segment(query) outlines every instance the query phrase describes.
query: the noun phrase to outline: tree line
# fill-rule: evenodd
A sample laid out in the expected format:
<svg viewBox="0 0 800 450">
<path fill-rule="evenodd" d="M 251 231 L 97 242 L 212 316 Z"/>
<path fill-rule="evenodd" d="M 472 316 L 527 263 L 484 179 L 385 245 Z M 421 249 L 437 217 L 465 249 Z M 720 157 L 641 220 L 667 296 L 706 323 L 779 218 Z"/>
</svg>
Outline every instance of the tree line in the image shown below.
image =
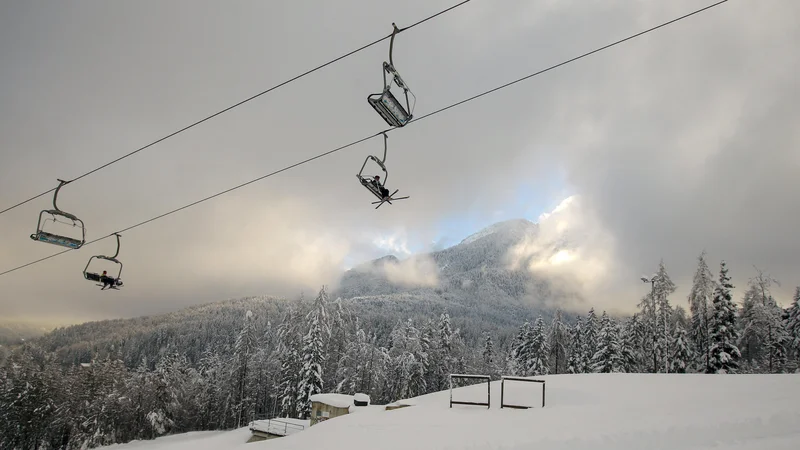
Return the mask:
<svg viewBox="0 0 800 450">
<path fill-rule="evenodd" d="M 350 303 L 330 299 L 324 287 L 312 301 L 289 302 L 285 309 L 268 309 L 264 318 L 249 310 L 240 315 L 237 328 L 226 341 L 211 333 L 172 336 L 161 328 L 152 330 L 154 342 L 160 342 L 156 355 L 131 353 L 129 345 L 110 345 L 89 362 L 64 364 L 64 356 L 32 342 L 17 349 L 0 369 L 0 449 L 68 449 L 87 448 L 189 431 L 227 429 L 244 426 L 251 420 L 275 417 L 307 418 L 310 413 L 310 396 L 321 392 L 366 393 L 378 404 L 447 389 L 449 373 L 479 373 L 493 376 L 604 372 L 635 372 L 772 373 L 796 370 L 800 356 L 800 286 L 789 308 L 780 308 L 769 291 L 776 281 L 761 272 L 750 281 L 740 306 L 732 301 L 730 277 L 724 261 L 714 278 L 701 253 L 689 297 L 689 312 L 671 304 L 669 297 L 676 289 L 662 262 L 652 281 L 652 291 L 640 301 L 638 313 L 621 319 L 590 309 L 588 315 L 568 318 L 559 310 L 547 324 L 542 316 L 522 324 L 508 341 L 488 329 L 478 341 L 465 340 L 463 331 L 453 325 L 447 312 L 420 320 L 396 318 L 390 330 L 362 321 Z"/>
</svg>

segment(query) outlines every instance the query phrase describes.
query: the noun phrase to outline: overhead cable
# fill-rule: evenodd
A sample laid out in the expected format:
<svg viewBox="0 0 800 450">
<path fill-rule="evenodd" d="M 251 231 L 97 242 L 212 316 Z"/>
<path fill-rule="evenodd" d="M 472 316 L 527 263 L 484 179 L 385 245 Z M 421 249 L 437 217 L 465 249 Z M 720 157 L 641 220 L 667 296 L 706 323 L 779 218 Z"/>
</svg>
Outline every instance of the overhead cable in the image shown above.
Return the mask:
<svg viewBox="0 0 800 450">
<path fill-rule="evenodd" d="M 551 70 L 578 60 L 656 30 L 727 2 L 729 0 L 722 0 L 718 2 L 643 31 L 590 51 L 578 56 L 486 91 L 421 116 L 409 122 L 404 128 L 414 123 L 497 91 Z M 186 209 L 243 187 L 305 164 L 353 146 L 378 136 L 392 131 L 397 128 L 390 128 L 352 142 L 283 168 L 183 206 L 105 236 L 86 243 L 85 246 L 146 224 Z M 26 264 L 1 272 L 1 276 L 60 255 L 73 250 L 68 249 Z"/>
<path fill-rule="evenodd" d="M 375 45 L 391 37 L 392 33 L 349 52 L 307 71 L 269 88 L 248 98 L 223 109 L 167 135 L 91 170 L 68 181 L 67 184 L 77 181 L 151 147 L 233 109 L 317 71 Z M 397 30 L 396 34 L 408 30 L 467 3 L 473 0 L 463 0 L 463 1 L 416 22 L 406 27 Z M 0 211 L 0 215 L 5 213 L 54 191 L 57 188 L 52 188 Z"/>
</svg>

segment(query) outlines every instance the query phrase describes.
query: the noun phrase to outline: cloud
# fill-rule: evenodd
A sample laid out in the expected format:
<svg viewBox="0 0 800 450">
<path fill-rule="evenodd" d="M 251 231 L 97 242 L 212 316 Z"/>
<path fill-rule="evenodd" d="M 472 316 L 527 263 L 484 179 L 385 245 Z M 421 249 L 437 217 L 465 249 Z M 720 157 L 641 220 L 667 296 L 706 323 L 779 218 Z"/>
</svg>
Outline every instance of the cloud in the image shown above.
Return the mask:
<svg viewBox="0 0 800 450">
<path fill-rule="evenodd" d="M 614 238 L 585 204 L 585 200 L 578 195 L 573 195 L 560 202 L 552 211 L 541 214 L 537 233 L 526 237 L 508 251 L 506 258 L 509 270 L 527 269 L 537 280 L 546 280 L 557 294 L 559 304 L 547 305 L 570 309 L 585 308 L 587 302 L 598 306 L 612 308 L 618 301 L 615 274 L 618 270 Z M 563 303 L 563 298 L 573 298 L 570 304 Z"/>
<path fill-rule="evenodd" d="M 411 198 L 374 210 L 373 198 L 354 177 L 367 155 L 383 152 L 381 138 L 372 139 L 123 234 L 126 290 L 105 296 L 86 284 L 79 272 L 91 254 L 108 252 L 106 241 L 0 278 L 0 310 L 8 316 L 58 314 L 116 317 L 151 313 L 197 303 L 252 294 L 293 294 L 302 285 L 325 283 L 347 262 L 353 266 L 391 251 L 403 256 L 437 239 L 444 218 L 513 216 L 508 199 L 519 185 L 560 174 L 558 192 L 576 193 L 575 203 L 541 218 L 545 236 L 521 249 L 532 269 L 564 279 L 563 287 L 579 286 L 585 300 L 634 309 L 642 288 L 634 283 L 663 257 L 679 289 L 673 298 L 682 299 L 698 253 L 705 247 L 711 262 L 726 258 L 736 285 L 744 285 L 754 263 L 791 287 L 798 283 L 800 162 L 798 54 L 800 2 L 728 2 L 716 8 L 418 122 L 389 134 L 388 186 Z M 54 186 L 55 177 L 71 178 L 279 82 L 385 33 L 385 8 L 398 6 L 386 0 L 342 0 L 346 3 L 309 9 L 290 1 L 278 14 L 264 14 L 265 6 L 190 8 L 174 5 L 155 17 L 144 7 L 107 3 L 101 8 L 57 4 L 44 11 L 19 2 L 0 17 L 0 52 L 3 63 L 0 110 L 0 209 Z M 385 129 L 385 125 L 364 99 L 381 88 L 379 72 L 389 46 L 385 42 L 290 84 L 68 186 L 61 192 L 58 205 L 84 219 L 93 239 Z M 393 59 L 418 98 L 417 117 L 698 8 L 696 1 L 647 2 L 507 1 L 498 9 L 489 2 L 472 2 L 397 37 Z M 50 207 L 46 197 L 0 216 L 0 263 L 7 268 L 55 253 L 58 249 L 28 239 L 39 210 Z M 439 0 L 394 8 L 401 27 L 451 5 Z M 161 71 L 125 71 L 125 67 L 161 67 Z M 407 279 L 425 279 L 424 263 Z M 445 233 L 453 243 L 461 239 L 462 230 Z M 576 245 L 559 248 L 560 234 Z M 176 52 L 176 48 L 202 48 L 202 52 Z M 209 41 L 207 30 L 212 22 L 217 33 Z M 319 24 L 302 31 L 296 23 Z"/>
<path fill-rule="evenodd" d="M 389 281 L 394 284 L 407 287 L 436 287 L 439 285 L 438 268 L 434 260 L 426 255 L 417 255 L 407 259 L 398 261 L 386 261 L 380 267 L 380 269 Z"/>
</svg>

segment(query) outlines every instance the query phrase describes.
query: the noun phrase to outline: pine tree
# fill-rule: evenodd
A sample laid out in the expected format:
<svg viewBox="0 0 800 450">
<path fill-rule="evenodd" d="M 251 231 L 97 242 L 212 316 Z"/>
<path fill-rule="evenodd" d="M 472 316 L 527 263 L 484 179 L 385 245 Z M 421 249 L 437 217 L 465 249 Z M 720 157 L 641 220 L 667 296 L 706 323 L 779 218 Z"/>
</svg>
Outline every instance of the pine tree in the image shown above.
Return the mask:
<svg viewBox="0 0 800 450">
<path fill-rule="evenodd" d="M 709 365 L 709 354 L 710 346 L 708 333 L 710 313 L 710 305 L 712 300 L 714 289 L 714 283 L 713 276 L 705 260 L 705 251 L 703 251 L 698 258 L 698 266 L 694 276 L 691 290 L 688 297 L 690 307 L 691 317 L 690 337 L 694 344 L 694 348 L 696 352 L 702 359 L 703 371 L 708 371 Z"/>
<path fill-rule="evenodd" d="M 756 371 L 760 368 L 770 373 L 781 372 L 786 361 L 786 346 L 789 340 L 783 320 L 783 311 L 777 304 L 770 292 L 771 285 L 778 282 L 759 270 L 758 275 L 750 280 L 748 290 L 745 294 L 742 308 L 739 315 L 739 322 L 741 329 L 739 345 L 742 355 L 742 359 L 750 369 Z"/>
<path fill-rule="evenodd" d="M 593 372 L 598 373 L 605 373 L 620 372 L 622 364 L 619 351 L 620 345 L 618 337 L 618 330 L 615 321 L 609 317 L 604 310 L 600 322 L 600 331 L 598 337 L 598 349 L 592 358 L 591 367 Z"/>
<path fill-rule="evenodd" d="M 546 335 L 544 319 L 540 315 L 536 320 L 532 328 L 530 335 L 530 358 L 527 363 L 526 375 L 547 375 L 549 372 L 549 366 L 548 362 L 550 351 Z"/>
<path fill-rule="evenodd" d="M 598 348 L 598 334 L 599 334 L 597 317 L 593 307 L 589 311 L 583 332 L 582 353 L 580 361 L 581 365 L 579 373 L 588 373 L 592 371 L 592 360 Z"/>
<path fill-rule="evenodd" d="M 736 373 L 739 366 L 738 361 L 741 355 L 736 343 L 738 339 L 738 334 L 736 328 L 736 308 L 732 300 L 731 293 L 732 286 L 725 261 L 722 261 L 720 270 L 719 281 L 715 290 L 713 302 L 712 316 L 710 322 L 709 334 L 711 343 L 710 356 L 710 368 L 708 373 Z"/>
<path fill-rule="evenodd" d="M 693 358 L 692 346 L 688 340 L 688 335 L 684 328 L 679 324 L 677 324 L 673 339 L 672 345 L 671 372 L 676 373 L 686 373 L 688 367 Z"/>
<path fill-rule="evenodd" d="M 657 370 L 668 370 L 670 355 L 669 347 L 672 340 L 669 323 L 673 314 L 671 306 L 667 297 L 676 290 L 676 286 L 671 280 L 666 270 L 663 260 L 659 264 L 658 272 L 655 277 L 654 285 L 656 306 L 657 307 L 656 340 L 657 352 L 662 363 Z"/>
<path fill-rule="evenodd" d="M 792 355 L 796 364 L 800 362 L 800 286 L 797 286 L 791 305 L 787 308 L 785 316 L 786 317 L 784 326 L 787 334 L 787 346 L 790 350 L 790 355 Z"/>
<path fill-rule="evenodd" d="M 569 337 L 569 332 L 563 321 L 561 311 L 557 310 L 553 319 L 548 336 L 548 343 L 550 351 L 549 358 L 549 364 L 551 368 L 550 373 L 558 374 L 566 372 L 567 354 L 570 346 Z"/>
<path fill-rule="evenodd" d="M 492 378 L 496 378 L 495 360 L 495 354 L 494 345 L 490 333 L 485 332 L 483 341 L 484 341 L 482 356 L 483 360 L 482 359 L 484 373 L 492 377 Z"/>
<path fill-rule="evenodd" d="M 298 403 L 300 378 L 300 372 L 302 368 L 302 358 L 300 354 L 300 347 L 301 343 L 299 333 L 297 311 L 291 306 L 278 332 L 279 342 L 277 352 L 281 367 L 279 376 L 280 382 L 279 390 L 281 398 L 281 417 L 296 418 L 299 413 Z"/>
<path fill-rule="evenodd" d="M 571 374 L 582 373 L 582 369 L 584 366 L 582 359 L 583 355 L 583 329 L 582 318 L 578 316 L 571 331 L 571 341 L 566 372 Z"/>
<path fill-rule="evenodd" d="M 322 392 L 323 386 L 323 376 L 322 369 L 324 361 L 324 353 L 325 343 L 324 336 L 328 331 L 325 326 L 326 315 L 325 310 L 325 300 L 327 295 L 323 287 L 315 301 L 315 307 L 307 314 L 306 318 L 309 322 L 308 331 L 303 339 L 302 359 L 303 361 L 300 376 L 297 400 L 299 417 L 305 419 L 309 418 L 311 411 L 311 396 Z"/>
<path fill-rule="evenodd" d="M 640 328 L 637 314 L 634 314 L 626 323 L 622 331 L 619 339 L 620 345 L 619 358 L 620 356 L 620 372 L 633 373 L 639 372 L 640 368 L 641 354 L 640 347 L 637 343 L 638 339 L 637 333 Z"/>
<path fill-rule="evenodd" d="M 245 315 L 244 324 L 234 344 L 234 365 L 235 395 L 237 399 L 236 424 L 236 428 L 241 427 L 243 422 L 248 420 L 247 413 L 252 406 L 248 394 L 248 372 L 251 360 L 256 348 L 256 340 L 255 331 L 253 325 L 253 313 L 249 309 Z"/>
<path fill-rule="evenodd" d="M 532 328 L 529 322 L 525 321 L 518 331 L 511 348 L 511 373 L 518 376 L 526 376 L 530 366 L 530 362 L 533 358 L 532 342 Z"/>
</svg>

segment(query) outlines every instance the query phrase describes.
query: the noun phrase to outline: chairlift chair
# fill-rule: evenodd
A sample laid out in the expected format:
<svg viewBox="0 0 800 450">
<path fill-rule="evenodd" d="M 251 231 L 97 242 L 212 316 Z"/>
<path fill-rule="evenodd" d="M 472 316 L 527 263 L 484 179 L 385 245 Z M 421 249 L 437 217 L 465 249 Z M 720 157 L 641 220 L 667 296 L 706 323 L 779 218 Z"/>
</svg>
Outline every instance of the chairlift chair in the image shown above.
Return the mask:
<svg viewBox="0 0 800 450">
<path fill-rule="evenodd" d="M 390 42 L 389 58 L 389 62 L 383 62 L 383 73 L 384 87 L 382 92 L 374 94 L 368 95 L 368 102 L 388 124 L 394 127 L 403 127 L 413 118 L 413 107 L 409 101 L 409 93 L 414 99 L 414 105 L 416 102 L 416 98 L 405 83 L 397 71 L 394 66 L 392 55 L 393 51 L 393 43 L 396 33 L 400 31 L 393 22 L 393 31 Z M 402 104 L 391 91 L 392 81 L 404 91 L 405 101 L 405 109 Z M 391 77 L 387 79 L 387 74 Z"/>
<path fill-rule="evenodd" d="M 120 236 L 118 233 L 114 233 L 117 241 L 117 248 L 115 254 L 110 257 L 102 255 L 96 255 L 91 257 L 87 263 L 83 271 L 84 278 L 87 280 L 99 283 L 98 286 L 103 286 L 103 290 L 108 283 L 103 283 L 106 281 L 110 281 L 111 289 L 119 289 L 123 284 L 120 278 L 122 273 L 123 265 L 117 258 L 120 250 Z M 88 271 L 89 267 L 94 259 L 106 260 L 115 263 L 119 268 L 116 277 L 107 277 L 109 280 L 105 280 L 103 276 L 97 273 L 91 272 Z"/>
<path fill-rule="evenodd" d="M 384 173 L 383 183 L 378 183 L 382 186 L 385 186 L 386 181 L 388 178 L 388 172 L 385 165 L 388 147 L 388 138 L 386 133 L 382 133 L 384 138 L 384 150 L 383 159 L 379 159 L 372 155 L 368 155 L 363 164 L 361 169 L 357 175 L 356 175 L 362 185 L 380 200 L 372 203 L 373 204 L 377 204 L 376 209 L 380 207 L 385 202 L 391 204 L 391 201 L 411 198 L 409 196 L 394 198 L 393 197 L 400 189 L 396 190 L 387 197 L 384 197 L 377 186 L 373 177 L 364 177 L 363 172 L 368 161 L 372 160 L 379 166 Z"/>
<path fill-rule="evenodd" d="M 60 184 L 56 189 L 53 200 L 53 210 L 44 210 L 40 212 L 36 233 L 29 236 L 35 241 L 43 242 L 73 249 L 79 249 L 84 245 L 86 231 L 83 221 L 74 215 L 60 210 L 57 205 L 57 197 L 60 190 L 67 182 L 59 179 Z M 44 231 L 44 225 L 49 219 L 56 223 L 59 216 L 72 221 L 73 227 L 80 226 L 81 230 L 81 240 L 74 238 Z M 44 218 L 45 214 L 49 215 L 53 218 Z"/>
</svg>

